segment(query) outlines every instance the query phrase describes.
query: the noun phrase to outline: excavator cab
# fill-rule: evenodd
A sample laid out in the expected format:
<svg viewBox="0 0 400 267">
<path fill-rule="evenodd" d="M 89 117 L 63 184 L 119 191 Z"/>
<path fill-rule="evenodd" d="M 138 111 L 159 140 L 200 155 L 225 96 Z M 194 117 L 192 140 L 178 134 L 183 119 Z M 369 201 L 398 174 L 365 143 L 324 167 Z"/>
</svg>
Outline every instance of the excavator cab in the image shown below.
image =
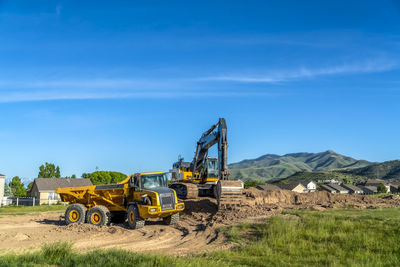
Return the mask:
<svg viewBox="0 0 400 267">
<path fill-rule="evenodd" d="M 210 178 L 214 178 L 218 179 L 219 172 L 218 165 L 218 160 L 215 158 L 207 158 L 206 161 L 206 179 Z"/>
</svg>

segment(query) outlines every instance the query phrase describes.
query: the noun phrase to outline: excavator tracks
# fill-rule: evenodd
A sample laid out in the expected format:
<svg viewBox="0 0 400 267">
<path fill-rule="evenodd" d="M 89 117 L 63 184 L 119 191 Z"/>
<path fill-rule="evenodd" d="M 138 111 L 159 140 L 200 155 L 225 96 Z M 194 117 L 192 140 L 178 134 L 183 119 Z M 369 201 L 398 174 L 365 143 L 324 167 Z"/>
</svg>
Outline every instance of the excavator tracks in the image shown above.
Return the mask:
<svg viewBox="0 0 400 267">
<path fill-rule="evenodd" d="M 194 199 L 198 198 L 198 187 L 196 184 L 186 183 L 175 183 L 170 185 L 170 188 L 174 189 L 176 191 L 178 198 L 183 199 Z"/>
<path fill-rule="evenodd" d="M 239 207 L 242 205 L 243 197 L 243 192 L 244 186 L 242 181 L 238 180 L 221 180 L 217 183 L 216 188 L 216 196 L 218 204 L 218 208 L 219 210 L 226 209 L 234 209 Z"/>
</svg>

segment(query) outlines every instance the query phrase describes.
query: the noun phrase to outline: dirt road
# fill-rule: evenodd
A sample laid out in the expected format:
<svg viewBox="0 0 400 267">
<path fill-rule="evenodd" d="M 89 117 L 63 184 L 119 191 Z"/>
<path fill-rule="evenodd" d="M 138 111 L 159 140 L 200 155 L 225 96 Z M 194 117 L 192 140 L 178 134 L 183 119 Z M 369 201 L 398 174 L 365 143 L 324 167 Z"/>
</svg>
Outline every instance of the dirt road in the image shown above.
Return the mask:
<svg viewBox="0 0 400 267">
<path fill-rule="evenodd" d="M 75 225 L 66 225 L 61 217 L 64 214 L 55 212 L 44 212 L 37 215 L 9 216 L 0 218 L 0 251 L 3 253 L 9 251 L 19 251 L 37 249 L 44 243 L 60 241 L 66 241 L 73 242 L 73 247 L 79 251 L 85 251 L 100 248 L 121 248 L 139 252 L 150 251 L 167 254 L 182 255 L 194 252 L 227 247 L 223 237 L 219 236 L 212 226 L 211 228 L 205 226 L 207 221 L 200 218 L 199 222 L 193 215 L 182 214 L 180 223 L 174 227 L 163 225 L 162 221 L 154 221 L 146 222 L 146 226 L 139 230 L 132 230 L 121 224 L 114 224 L 104 227 L 98 227 L 87 224 Z M 214 202 L 207 200 L 202 200 L 202 205 L 208 206 L 204 203 L 209 201 L 208 205 L 214 209 Z"/>
<path fill-rule="evenodd" d="M 244 199 L 244 206 L 237 210 L 231 210 L 217 212 L 215 200 L 210 198 L 185 201 L 186 206 L 185 210 L 181 215 L 181 219 L 178 225 L 172 227 L 163 225 L 161 221 L 154 221 L 146 222 L 146 226 L 139 230 L 132 230 L 121 224 L 114 224 L 104 227 L 98 227 L 87 224 L 73 225 L 66 225 L 61 217 L 63 213 L 45 212 L 35 215 L 12 216 L 0 217 L 0 252 L 32 250 L 39 249 L 42 244 L 60 241 L 66 241 L 74 243 L 73 247 L 79 251 L 85 251 L 100 248 L 121 248 L 138 252 L 150 252 L 178 255 L 182 255 L 232 247 L 217 230 L 218 226 L 233 224 L 245 220 L 253 220 L 257 218 L 272 216 L 278 213 L 283 209 L 307 209 L 322 210 L 332 208 L 348 207 L 363 208 L 386 207 L 400 207 L 400 199 L 378 199 L 364 196 L 338 195 L 333 195 L 326 192 L 320 192 L 305 194 L 296 194 L 290 191 L 261 191 L 253 188 L 246 191 Z"/>
</svg>

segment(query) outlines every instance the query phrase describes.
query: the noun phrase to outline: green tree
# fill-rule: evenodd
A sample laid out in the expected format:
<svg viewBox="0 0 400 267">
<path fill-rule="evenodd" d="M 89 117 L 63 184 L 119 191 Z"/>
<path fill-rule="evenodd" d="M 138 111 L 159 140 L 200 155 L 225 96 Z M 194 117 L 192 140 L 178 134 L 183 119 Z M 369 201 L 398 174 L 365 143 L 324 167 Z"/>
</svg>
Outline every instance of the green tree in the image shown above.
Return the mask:
<svg viewBox="0 0 400 267">
<path fill-rule="evenodd" d="M 387 189 L 385 185 L 382 183 L 380 183 L 377 188 L 378 193 L 387 193 Z"/>
<path fill-rule="evenodd" d="M 7 183 L 5 183 L 4 187 L 5 185 L 4 192 L 4 196 L 12 196 L 12 192 L 11 189 Z"/>
<path fill-rule="evenodd" d="M 76 178 L 76 175 L 74 174 L 72 174 L 71 178 Z"/>
<path fill-rule="evenodd" d="M 23 183 L 22 183 L 20 178 L 17 176 L 15 176 L 9 184 L 9 186 L 13 195 L 14 196 L 18 197 L 22 197 L 26 196 L 26 190 Z"/>
<path fill-rule="evenodd" d="M 253 187 L 259 185 L 263 185 L 264 183 L 260 181 L 254 180 L 249 180 L 250 181 L 246 181 L 244 184 L 245 189 L 246 188 Z"/>
<path fill-rule="evenodd" d="M 55 166 L 54 164 L 45 162 L 45 165 L 41 165 L 39 168 L 38 178 L 60 178 L 60 170 L 59 166 Z"/>
<path fill-rule="evenodd" d="M 95 185 L 104 184 L 108 184 L 117 183 L 127 178 L 127 175 L 124 174 L 119 172 L 107 171 L 96 171 L 92 173 L 84 173 L 82 174 L 82 178 L 86 178 L 91 180 L 91 182 Z"/>
<path fill-rule="evenodd" d="M 27 191 L 30 191 L 33 185 L 33 182 L 30 182 L 27 187 Z"/>
</svg>

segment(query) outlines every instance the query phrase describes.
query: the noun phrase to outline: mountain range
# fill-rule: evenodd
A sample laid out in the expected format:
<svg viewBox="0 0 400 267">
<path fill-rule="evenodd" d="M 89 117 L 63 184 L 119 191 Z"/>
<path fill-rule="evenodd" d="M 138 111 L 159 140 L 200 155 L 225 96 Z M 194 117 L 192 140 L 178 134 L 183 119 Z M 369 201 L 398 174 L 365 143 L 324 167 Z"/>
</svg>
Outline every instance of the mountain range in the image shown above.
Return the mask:
<svg viewBox="0 0 400 267">
<path fill-rule="evenodd" d="M 295 153 L 287 154 L 282 156 L 273 154 L 267 154 L 255 159 L 248 159 L 235 163 L 229 165 L 232 180 L 233 179 L 240 179 L 244 181 L 252 180 L 267 181 L 287 178 L 297 173 L 309 173 L 330 171 L 339 170 L 345 170 L 349 172 L 356 169 L 361 169 L 376 164 L 365 160 L 359 160 L 339 154 L 331 150 L 318 153 Z M 366 168 L 365 172 L 354 173 L 354 175 L 362 175 L 368 172 Z M 353 173 L 349 173 L 351 176 Z"/>
</svg>

